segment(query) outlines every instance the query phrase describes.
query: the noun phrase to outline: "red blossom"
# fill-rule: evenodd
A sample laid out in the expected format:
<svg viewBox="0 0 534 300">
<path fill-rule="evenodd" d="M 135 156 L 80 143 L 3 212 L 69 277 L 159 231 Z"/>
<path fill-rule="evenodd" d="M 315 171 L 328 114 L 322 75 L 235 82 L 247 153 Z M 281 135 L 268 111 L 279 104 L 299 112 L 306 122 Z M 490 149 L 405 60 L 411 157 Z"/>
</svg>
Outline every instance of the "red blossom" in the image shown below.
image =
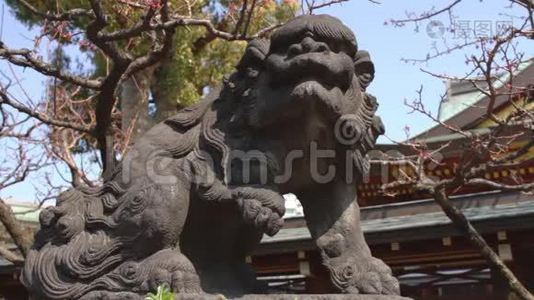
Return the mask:
<svg viewBox="0 0 534 300">
<path fill-rule="evenodd" d="M 87 39 L 83 39 L 79 41 L 78 44 L 80 48 L 80 50 L 84 51 L 89 50 L 93 51 L 96 50 L 96 46 L 88 40 Z"/>
<path fill-rule="evenodd" d="M 157 10 L 155 9 L 160 9 L 162 5 L 160 0 L 145 0 L 145 4 L 151 8 Z"/>
<path fill-rule="evenodd" d="M 235 3 L 230 3 L 228 7 L 228 10 L 230 14 L 234 13 L 235 11 L 236 13 L 237 7 Z"/>
</svg>

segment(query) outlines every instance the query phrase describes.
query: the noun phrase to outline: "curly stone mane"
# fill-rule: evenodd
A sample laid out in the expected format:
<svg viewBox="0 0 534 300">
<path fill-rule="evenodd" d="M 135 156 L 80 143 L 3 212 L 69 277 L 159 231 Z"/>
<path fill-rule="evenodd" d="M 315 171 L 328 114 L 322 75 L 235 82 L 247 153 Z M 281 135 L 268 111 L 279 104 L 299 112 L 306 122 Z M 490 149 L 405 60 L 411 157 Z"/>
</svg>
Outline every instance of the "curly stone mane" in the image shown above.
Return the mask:
<svg viewBox="0 0 534 300">
<path fill-rule="evenodd" d="M 250 42 L 247 46 L 244 54 L 236 67 L 236 72 L 224 78 L 222 87 L 217 98 L 210 98 L 182 110 L 164 122 L 179 130 L 186 130 L 198 136 L 198 149 L 211 155 L 214 160 L 221 162 L 215 166 L 221 168 L 214 171 L 223 177 L 223 181 L 227 183 L 225 177 L 230 150 L 237 149 L 246 142 L 250 128 L 246 120 L 254 106 L 255 96 L 253 87 L 257 77 L 263 68 L 263 61 L 269 50 L 269 41 L 265 39 L 257 39 Z M 187 145 L 181 144 L 172 146 L 166 149 L 178 158 L 183 156 L 194 149 L 194 145 Z M 198 157 L 202 158 L 202 154 L 197 153 Z M 238 136 L 237 140 L 231 137 Z M 187 139 L 192 141 L 195 139 Z"/>
</svg>

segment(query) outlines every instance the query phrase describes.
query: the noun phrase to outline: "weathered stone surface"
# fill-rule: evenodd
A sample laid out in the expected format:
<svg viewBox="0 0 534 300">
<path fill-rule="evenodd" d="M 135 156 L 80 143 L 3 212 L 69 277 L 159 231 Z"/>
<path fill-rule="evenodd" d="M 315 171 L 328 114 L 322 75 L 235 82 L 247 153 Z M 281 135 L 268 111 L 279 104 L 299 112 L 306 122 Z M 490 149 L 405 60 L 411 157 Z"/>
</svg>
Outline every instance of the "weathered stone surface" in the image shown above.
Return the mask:
<svg viewBox="0 0 534 300">
<path fill-rule="evenodd" d="M 392 295 L 373 295 L 323 294 L 269 294 L 271 295 L 253 294 L 235 298 L 227 298 L 223 295 L 201 294 L 178 294 L 175 299 L 178 300 L 413 300 L 410 298 Z M 124 292 L 114 294 L 113 298 L 105 298 L 109 300 L 141 300 L 146 298 L 134 293 Z M 89 294 L 87 299 L 99 299 L 97 295 L 93 294 Z"/>
<path fill-rule="evenodd" d="M 270 38 L 251 41 L 234 73 L 224 80 L 222 89 L 214 89 L 206 99 L 157 125 L 140 138 L 126 156 L 112 178 L 100 188 L 71 189 L 58 197 L 57 206 L 44 209 L 40 217 L 41 229 L 26 260 L 21 280 L 35 299 L 122 299 L 140 297 L 166 283 L 177 293 L 220 293 L 230 297 L 253 293 L 256 286 L 254 272 L 244 263 L 246 255 L 259 243 L 263 233 L 274 235 L 283 224 L 284 204 L 283 193 L 294 192 L 302 202 L 310 231 L 330 272 L 333 283 L 341 292 L 351 294 L 399 294 L 399 284 L 385 264 L 371 255 L 360 228 L 355 183 L 368 168 L 365 156 L 383 130 L 381 121 L 375 114 L 377 103 L 374 97 L 365 92 L 374 75 L 374 68 L 367 52 L 358 50 L 354 34 L 336 18 L 321 15 L 298 17 L 280 28 Z M 349 299 L 381 299 L 376 297 L 350 296 Z"/>
<path fill-rule="evenodd" d="M 282 294 L 278 295 L 249 295 L 239 298 L 239 300 L 412 300 L 409 298 L 399 296 L 389 295 L 357 295 L 335 294 L 318 294 L 314 295 L 298 294 Z"/>
<path fill-rule="evenodd" d="M 233 298 L 233 300 L 413 300 L 410 298 L 392 295 L 363 295 L 331 294 L 274 294 L 268 295 L 252 294 L 237 298 Z M 224 296 L 216 295 L 178 295 L 177 300 L 225 300 Z"/>
<path fill-rule="evenodd" d="M 269 295 L 251 294 L 252 295 L 247 295 L 237 298 L 233 298 L 233 300 L 413 300 L 410 298 L 392 295 L 363 295 L 331 294 L 273 294 Z M 177 300 L 225 300 L 224 296 L 216 295 L 178 295 Z"/>
</svg>

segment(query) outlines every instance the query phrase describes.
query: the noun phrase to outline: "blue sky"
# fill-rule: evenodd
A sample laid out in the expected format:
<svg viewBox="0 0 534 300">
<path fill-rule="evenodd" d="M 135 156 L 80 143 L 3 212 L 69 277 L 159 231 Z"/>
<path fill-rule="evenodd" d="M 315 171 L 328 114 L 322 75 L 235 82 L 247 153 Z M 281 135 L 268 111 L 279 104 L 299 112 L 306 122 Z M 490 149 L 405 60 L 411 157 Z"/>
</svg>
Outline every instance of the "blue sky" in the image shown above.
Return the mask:
<svg viewBox="0 0 534 300">
<path fill-rule="evenodd" d="M 374 62 L 376 71 L 375 78 L 368 91 L 376 96 L 380 104 L 379 113 L 385 123 L 387 136 L 395 140 L 402 140 L 406 138 L 404 128 L 409 127 L 412 136 L 432 126 L 432 122 L 427 117 L 416 114 L 408 114 L 409 110 L 404 104 L 405 99 L 411 100 L 416 97 L 416 90 L 424 85 L 423 99 L 425 106 L 437 113 L 440 97 L 445 91 L 444 82 L 420 71 L 422 68 L 438 73 L 445 73 L 451 75 L 462 75 L 469 69 L 465 64 L 465 56 L 477 52 L 475 48 L 466 49 L 426 63 L 416 65 L 402 62 L 401 58 L 423 58 L 436 51 L 432 48 L 444 49 L 445 44 L 451 45 L 463 42 L 452 33 L 446 32 L 437 38 L 431 36 L 427 33 L 428 21 L 424 21 L 419 24 L 419 31 L 412 23 L 400 29 L 383 23 L 389 20 L 406 18 L 406 12 L 422 12 L 433 7 L 440 8 L 452 1 L 412 1 L 384 0 L 378 5 L 365 0 L 352 0 L 345 3 L 321 9 L 316 13 L 327 13 L 339 18 L 356 33 L 360 49 L 368 50 Z M 465 0 L 455 8 L 453 19 L 474 28 L 475 22 L 489 24 L 494 32 L 498 22 L 515 22 L 512 16 L 523 14 L 518 8 L 510 8 L 507 0 L 493 1 Z M 0 39 L 10 47 L 33 47 L 32 39 L 38 30 L 30 31 L 16 20 L 5 5 L 2 35 Z M 44 78 L 32 71 L 16 68 L 15 71 L 31 98 L 40 99 L 44 91 Z M 26 184 L 2 192 L 1 196 L 31 201 L 32 193 L 31 185 Z M 520 49 L 530 54 L 534 53 L 534 43 L 521 44 Z M 12 74 L 5 62 L 0 61 L 0 70 L 7 74 Z M 448 15 L 444 15 L 438 18 L 445 26 L 449 26 L 450 22 Z M 41 47 L 42 53 L 46 54 L 48 46 L 44 42 Z M 22 96 L 21 90 L 14 90 L 15 95 Z M 380 142 L 388 142 L 387 138 L 381 138 Z M 0 0 L 0 11 L 5 3 Z"/>
<path fill-rule="evenodd" d="M 441 39 L 432 38 L 426 31 L 429 21 L 420 22 L 418 32 L 414 23 L 401 28 L 385 25 L 385 21 L 392 19 L 402 19 L 406 17 L 406 12 L 421 12 L 434 6 L 438 9 L 453 1 L 414 1 L 382 0 L 380 5 L 361 0 L 359 1 L 350 1 L 341 5 L 329 7 L 320 11 L 338 17 L 355 32 L 361 49 L 365 49 L 369 51 L 374 62 L 376 71 L 374 82 L 369 86 L 369 91 L 376 96 L 380 104 L 379 112 L 386 126 L 386 134 L 394 140 L 400 140 L 405 137 L 404 128 L 408 125 L 412 136 L 425 130 L 434 124 L 427 117 L 416 114 L 408 114 L 409 110 L 404 104 L 404 99 L 412 100 L 417 96 L 416 91 L 423 84 L 423 100 L 426 107 L 437 113 L 440 99 L 445 90 L 445 85 L 441 80 L 421 72 L 420 67 L 437 73 L 462 76 L 470 69 L 465 63 L 465 56 L 478 53 L 478 49 L 472 48 L 466 49 L 427 63 L 412 65 L 414 64 L 401 62 L 401 58 L 425 58 L 428 53 L 434 53 L 433 47 L 443 50 L 445 43 L 452 45 L 463 41 L 459 36 L 449 32 L 444 33 Z M 518 24 L 511 16 L 524 14 L 517 7 L 507 8 L 510 2 L 505 0 L 495 1 L 465 0 L 454 8 L 454 19 L 457 24 L 469 24 L 472 29 L 476 24 L 491 24 L 494 32 L 497 23 L 511 21 Z M 534 54 L 534 42 L 519 45 L 527 53 Z M 434 20 L 439 20 L 447 27 L 450 23 L 449 15 L 445 14 Z M 388 142 L 385 138 L 380 142 Z"/>
</svg>

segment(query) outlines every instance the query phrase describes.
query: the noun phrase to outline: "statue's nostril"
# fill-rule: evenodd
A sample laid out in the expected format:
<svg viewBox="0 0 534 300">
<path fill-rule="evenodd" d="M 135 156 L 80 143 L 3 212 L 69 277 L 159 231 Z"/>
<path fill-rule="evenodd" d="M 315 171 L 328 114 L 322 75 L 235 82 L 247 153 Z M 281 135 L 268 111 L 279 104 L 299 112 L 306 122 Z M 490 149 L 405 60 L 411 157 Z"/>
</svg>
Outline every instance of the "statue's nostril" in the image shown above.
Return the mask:
<svg viewBox="0 0 534 300">
<path fill-rule="evenodd" d="M 314 52 L 325 52 L 330 51 L 330 49 L 326 43 L 321 42 L 317 41 L 310 37 L 307 37 L 303 39 L 301 43 L 303 52 L 307 53 Z"/>
<path fill-rule="evenodd" d="M 323 43 L 319 43 L 317 47 L 316 48 L 316 52 L 328 52 L 330 50 L 328 46 L 327 45 Z"/>
<path fill-rule="evenodd" d="M 295 56 L 301 54 L 302 52 L 302 47 L 300 45 L 296 44 L 295 44 L 291 46 L 290 46 L 288 50 L 288 54 L 291 56 Z"/>
</svg>

